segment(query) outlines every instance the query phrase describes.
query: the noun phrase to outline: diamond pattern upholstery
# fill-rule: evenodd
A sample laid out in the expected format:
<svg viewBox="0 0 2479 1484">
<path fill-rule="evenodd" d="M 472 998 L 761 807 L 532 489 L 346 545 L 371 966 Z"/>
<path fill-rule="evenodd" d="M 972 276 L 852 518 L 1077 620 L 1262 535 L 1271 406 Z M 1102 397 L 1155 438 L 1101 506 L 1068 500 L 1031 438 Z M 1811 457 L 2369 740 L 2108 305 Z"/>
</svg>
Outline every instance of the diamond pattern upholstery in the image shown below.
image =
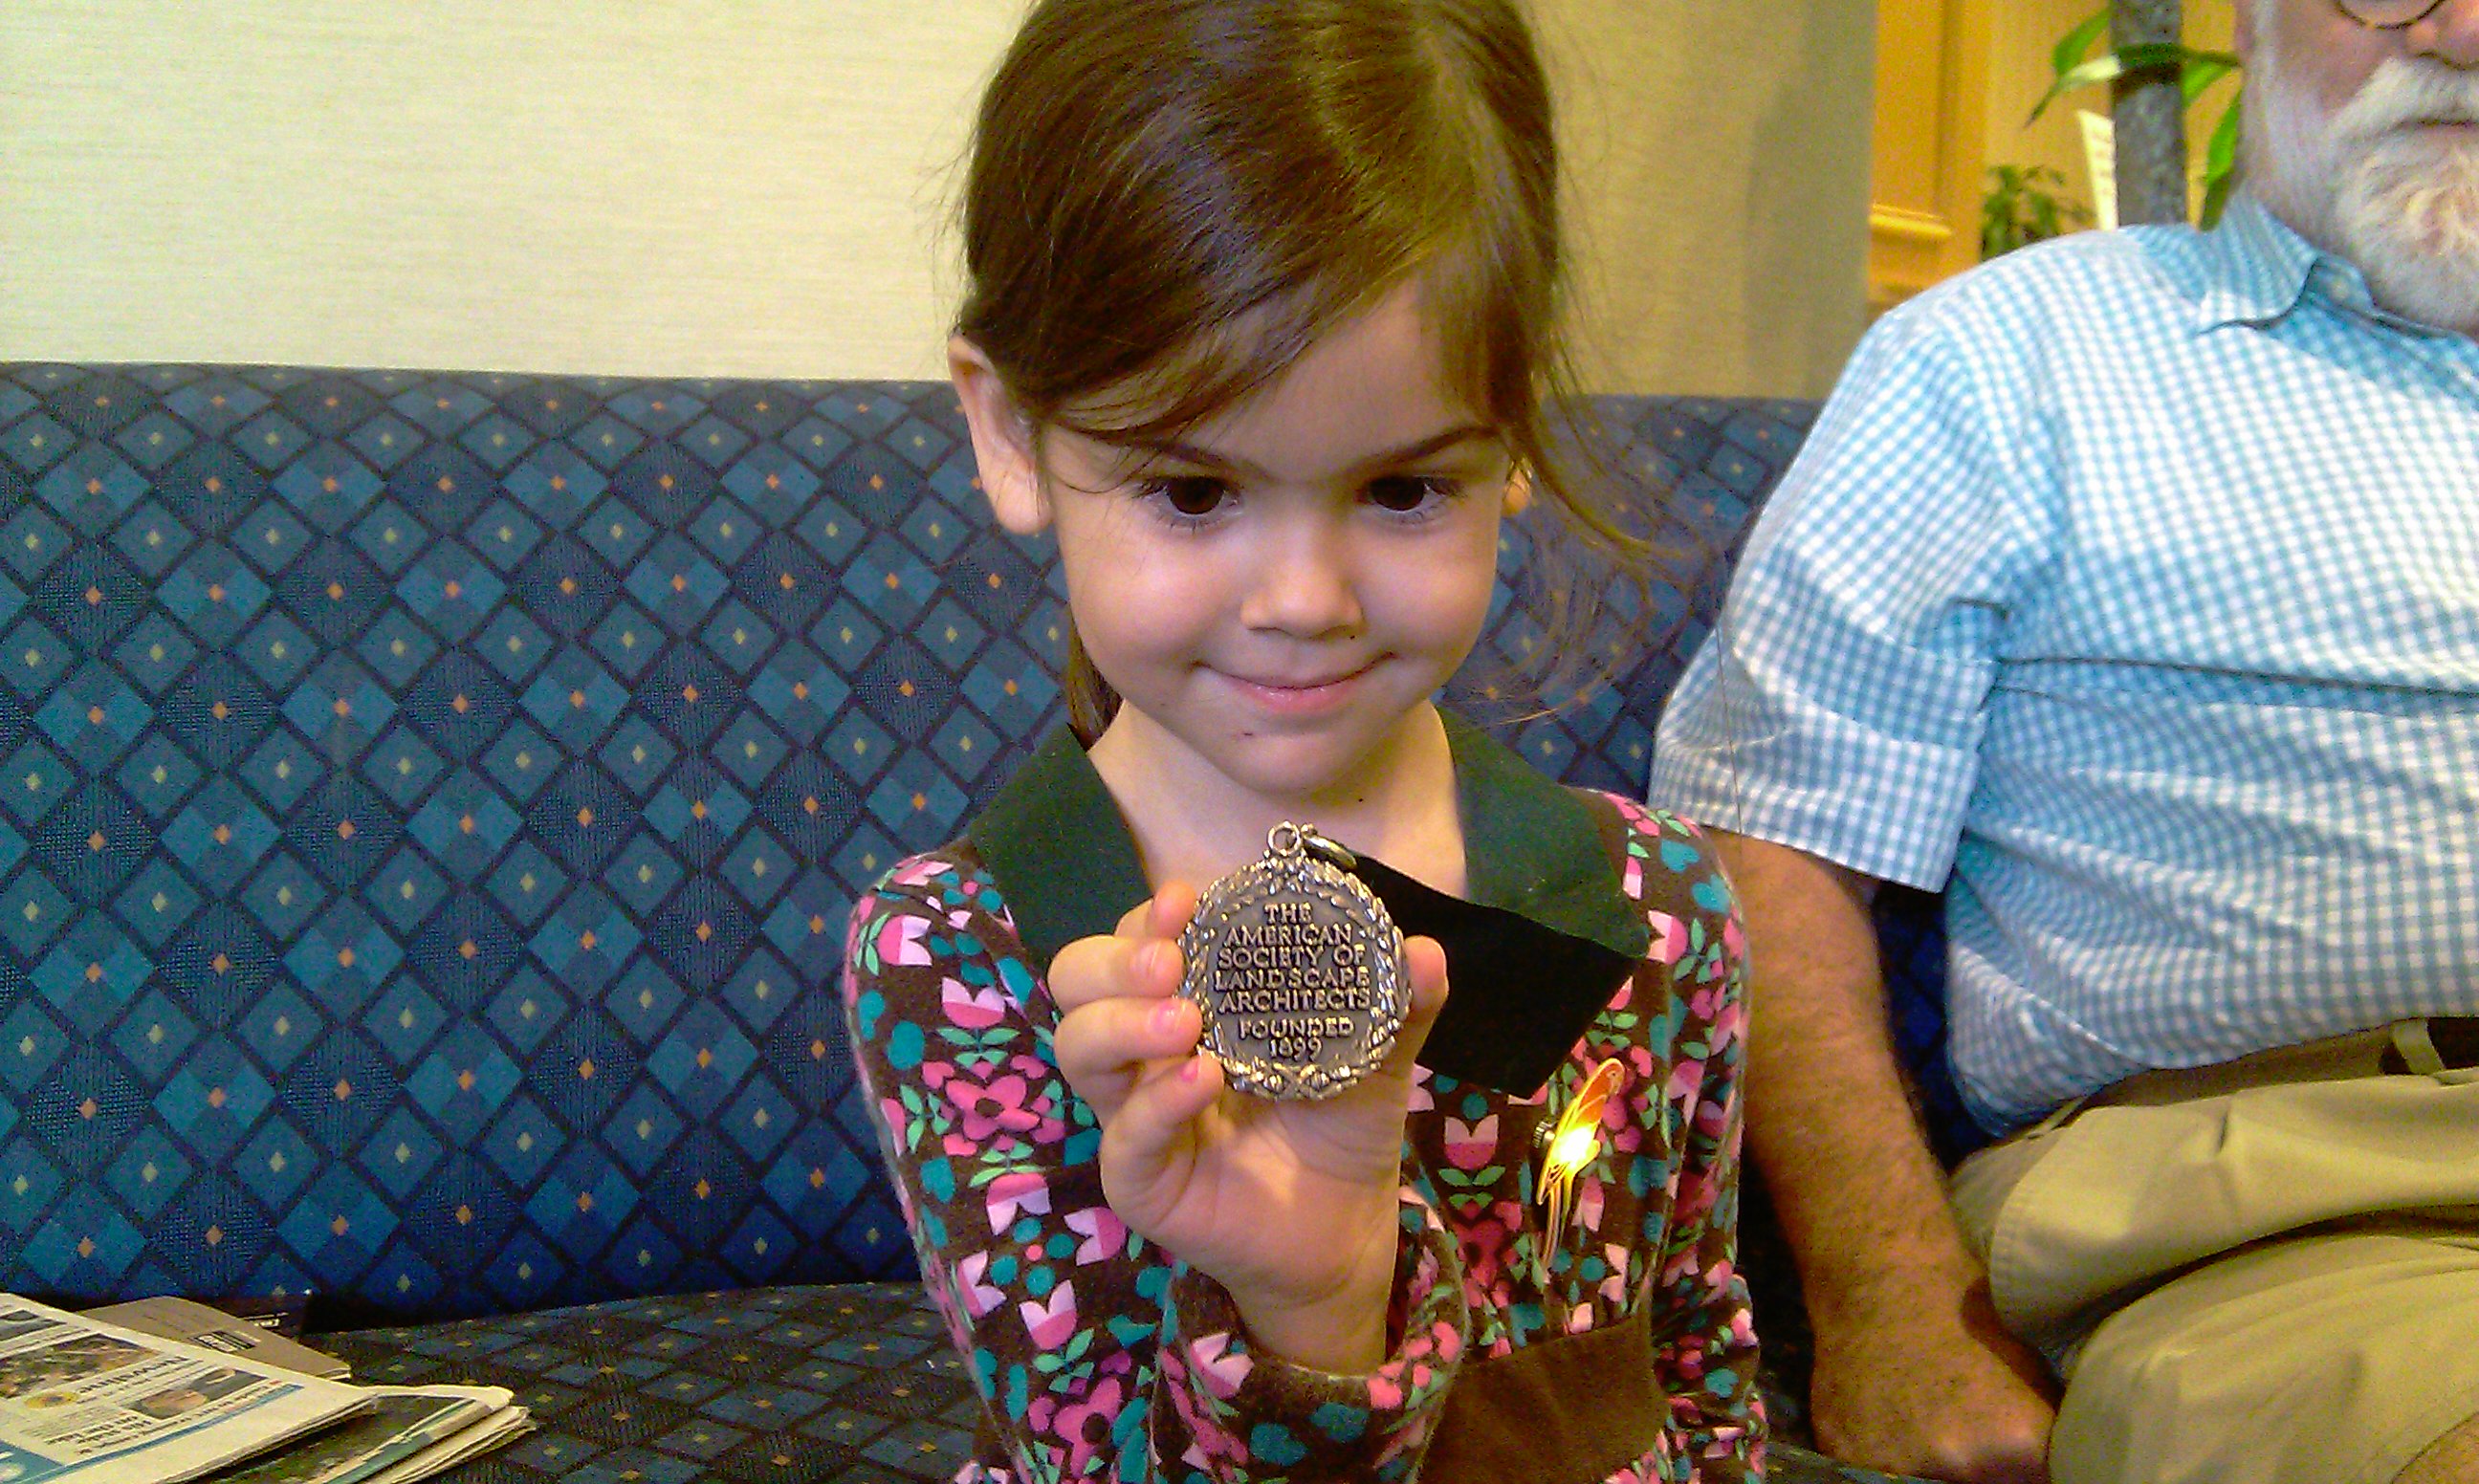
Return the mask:
<svg viewBox="0 0 2479 1484">
<path fill-rule="evenodd" d="M 917 1283 L 779 1288 L 739 1293 L 625 1299 L 578 1308 L 320 1337 L 319 1343 L 353 1363 L 356 1379 L 371 1384 L 413 1385 L 457 1382 L 509 1385 L 532 1414 L 539 1431 L 455 1471 L 455 1484 L 534 1484 L 550 1479 L 594 1484 L 697 1479 L 771 1484 L 789 1479 L 832 1479 L 852 1484 L 951 1480 L 969 1454 L 979 1407 L 969 1376 Z"/>
<path fill-rule="evenodd" d="M 309 1291 L 411 1318 L 481 1313 L 682 1288 L 901 1275 L 910 1259 L 857 1105 L 831 989 L 851 895 L 902 852 L 944 838 L 1048 714 L 1057 603 L 1040 551 L 1009 545 L 976 518 L 951 398 L 934 387 L 660 385 L 198 369 L 16 367 L 0 380 L 0 1286 L 84 1300 L 141 1291 Z"/>
<path fill-rule="evenodd" d="M 833 993 L 846 907 L 894 858 L 950 837 L 1057 714 L 1061 589 L 1047 543 L 1004 535 L 981 512 L 956 401 L 944 386 L 621 381 L 260 368 L 0 366 L 0 1287 L 85 1302 L 147 1292 L 312 1292 L 345 1314 L 424 1320 L 696 1289 L 902 1278 L 912 1264 L 854 1087 Z M 1634 398 L 1599 403 L 1613 473 L 1645 491 L 1674 578 L 1648 611 L 1613 610 L 1596 636 L 1624 681 L 1546 716 L 1487 678 L 1534 656 L 1548 615 L 1518 531 L 1480 659 L 1456 691 L 1548 772 L 1640 789 L 1661 699 L 1718 605 L 1729 555 L 1813 412 L 1806 404 Z"/>
<path fill-rule="evenodd" d="M 412 1325 L 325 1337 L 371 1380 L 493 1379 L 527 1390 L 545 1429 L 460 1477 L 947 1478 L 970 1426 L 966 1386 L 938 1343 L 854 1085 L 834 993 L 846 907 L 893 858 L 950 837 L 1057 716 L 1061 586 L 1048 543 L 1006 537 L 983 516 L 953 395 L 935 384 L 677 382 L 254 368 L 0 365 L 0 1288 L 80 1304 L 153 1292 L 310 1292 L 319 1323 Z M 1640 792 L 1667 690 L 1712 623 L 1748 524 L 1814 416 L 1810 403 L 1636 397 L 1596 403 L 1602 476 L 1628 488 L 1665 574 L 1644 603 L 1612 602 L 1588 642 L 1619 682 L 1550 708 L 1506 681 L 1548 642 L 1551 596 L 1523 531 L 1510 527 L 1489 629 L 1451 696 L 1553 775 Z M 1897 1026 L 1934 1082 L 1941 939 L 1918 903 L 1888 929 L 1889 963 L 1914 984 Z M 1801 1349 L 1793 1289 L 1764 1310 L 1794 1435 Z M 1785 1450 L 1779 1477 L 1873 1479 Z"/>
</svg>

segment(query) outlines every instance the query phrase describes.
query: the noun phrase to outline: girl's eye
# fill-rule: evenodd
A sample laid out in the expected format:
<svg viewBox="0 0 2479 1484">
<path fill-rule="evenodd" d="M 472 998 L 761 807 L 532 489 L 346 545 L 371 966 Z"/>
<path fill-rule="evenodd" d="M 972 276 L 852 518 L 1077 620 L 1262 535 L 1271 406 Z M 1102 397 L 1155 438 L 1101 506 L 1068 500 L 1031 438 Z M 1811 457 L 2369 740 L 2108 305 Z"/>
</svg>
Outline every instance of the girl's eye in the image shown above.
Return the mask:
<svg viewBox="0 0 2479 1484">
<path fill-rule="evenodd" d="M 1199 475 L 1155 477 L 1144 480 L 1140 487 L 1140 494 L 1160 500 L 1176 517 L 1193 520 L 1213 515 L 1222 506 L 1230 493 L 1228 485 L 1220 479 Z"/>
<path fill-rule="evenodd" d="M 1453 480 L 1433 476 L 1396 475 L 1376 479 L 1368 486 L 1367 497 L 1370 502 L 1389 512 L 1407 515 L 1425 512 L 1452 499 L 1459 490 Z"/>
</svg>

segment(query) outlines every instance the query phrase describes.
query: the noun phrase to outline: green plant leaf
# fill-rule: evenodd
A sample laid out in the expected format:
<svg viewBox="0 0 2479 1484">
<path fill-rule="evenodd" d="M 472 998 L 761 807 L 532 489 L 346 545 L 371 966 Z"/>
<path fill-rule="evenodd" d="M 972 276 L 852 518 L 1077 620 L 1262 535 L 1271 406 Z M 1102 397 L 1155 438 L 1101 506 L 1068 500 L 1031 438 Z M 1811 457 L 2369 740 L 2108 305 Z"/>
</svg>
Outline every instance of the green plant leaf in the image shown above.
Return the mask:
<svg viewBox="0 0 2479 1484">
<path fill-rule="evenodd" d="M 2236 70 L 2236 61 L 2211 57 L 2196 57 L 2186 61 L 2182 73 L 2182 91 L 2185 102 L 2189 106 L 2215 83 Z"/>
<path fill-rule="evenodd" d="M 2205 174 L 2209 181 L 2229 177 L 2236 168 L 2241 122 L 2243 93 L 2234 93 L 2224 110 L 2208 145 Z"/>
<path fill-rule="evenodd" d="M 2205 192 L 2199 214 L 2201 224 L 2208 229 L 2218 223 L 2236 177 L 2236 167 L 2242 112 L 2242 91 L 2234 95 L 2224 111 L 2208 144 L 2204 176 Z"/>
<path fill-rule="evenodd" d="M 2112 48 L 2093 58 L 2085 55 L 2108 31 L 2114 5 L 2081 20 L 2058 39 L 2050 53 L 2054 79 L 2026 119 L 2027 128 L 2067 92 L 2111 83 L 2135 72 L 2177 71 L 2184 104 L 2189 108 L 2224 79 L 2241 71 L 2242 60 L 2230 52 L 2193 48 L 2179 42 L 2141 43 Z M 2028 174 L 2019 179 L 2006 173 L 1984 200 L 1981 228 L 1983 257 L 2057 233 L 2085 214 L 2057 202 Z M 2233 185 L 2242 86 L 2220 116 L 2208 149 L 2202 178 L 2205 193 L 2201 215 L 2205 226 L 2214 223 Z"/>
<path fill-rule="evenodd" d="M 2103 7 L 2071 30 L 2057 42 L 2053 52 L 2053 72 L 2061 78 L 2076 65 L 2098 38 L 2108 30 L 2110 12 L 2108 7 Z"/>
<path fill-rule="evenodd" d="M 2066 93 L 2089 86 L 2111 81 L 2126 70 L 2124 63 L 2112 52 L 2057 74 L 2049 89 L 2035 104 L 2026 120 L 2026 126 L 2041 117 L 2051 104 Z"/>
<path fill-rule="evenodd" d="M 2086 87 L 2111 82 L 2130 72 L 2175 67 L 2181 69 L 2183 84 L 2185 69 L 2197 65 L 2217 65 L 2234 70 L 2240 63 L 2232 54 L 2196 50 L 2180 43 L 2146 43 L 2118 49 L 2077 65 L 2057 75 L 2027 119 L 2027 124 L 2039 118 L 2053 102 L 2064 94 Z"/>
<path fill-rule="evenodd" d="M 2123 59 L 2127 70 L 2178 67 L 2206 64 L 2236 68 L 2241 60 L 2230 53 L 2190 48 L 2181 43 L 2143 43 L 2118 49 L 2114 54 Z"/>
</svg>

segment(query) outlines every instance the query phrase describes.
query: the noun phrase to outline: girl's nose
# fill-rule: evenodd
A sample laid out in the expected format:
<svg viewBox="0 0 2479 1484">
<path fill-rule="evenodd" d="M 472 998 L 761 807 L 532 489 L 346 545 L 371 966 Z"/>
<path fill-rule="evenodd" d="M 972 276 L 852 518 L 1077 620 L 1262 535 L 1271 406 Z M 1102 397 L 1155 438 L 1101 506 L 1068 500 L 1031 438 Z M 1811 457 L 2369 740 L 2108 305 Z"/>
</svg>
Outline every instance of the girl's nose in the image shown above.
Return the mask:
<svg viewBox="0 0 2479 1484">
<path fill-rule="evenodd" d="M 1253 565 L 1240 615 L 1244 627 L 1303 638 L 1318 638 L 1358 629 L 1363 618 L 1344 523 L 1320 520 L 1282 522 L 1249 553 Z"/>
</svg>

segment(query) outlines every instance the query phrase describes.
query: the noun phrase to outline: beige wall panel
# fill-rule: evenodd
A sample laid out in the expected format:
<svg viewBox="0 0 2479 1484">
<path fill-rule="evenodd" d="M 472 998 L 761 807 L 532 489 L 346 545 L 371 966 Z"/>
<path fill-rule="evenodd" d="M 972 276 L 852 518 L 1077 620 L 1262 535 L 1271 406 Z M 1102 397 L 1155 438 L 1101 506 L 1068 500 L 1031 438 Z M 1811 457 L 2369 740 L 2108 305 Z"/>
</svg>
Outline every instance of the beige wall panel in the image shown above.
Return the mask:
<svg viewBox="0 0 2479 1484">
<path fill-rule="evenodd" d="M 193 7 L 152 0 L 10 0 L 0 22 L 0 354 L 88 359 L 201 359 L 623 372 L 932 374 L 948 298 L 931 269 L 947 167 L 959 152 L 970 101 L 1017 13 L 1012 0 L 865 6 L 856 0 L 574 4 L 535 0 L 446 0 L 415 6 L 362 0 L 226 0 Z"/>
<path fill-rule="evenodd" d="M 956 288 L 944 216 L 971 102 L 1020 13 L 1022 0 L 654 0 L 583 5 L 544 0 L 12 0 L 0 5 L 0 359 L 243 361 L 622 373 L 933 376 Z M 1868 0 L 1646 8 L 1637 0 L 1540 0 L 1541 24 L 1559 75 L 1576 180 L 1587 378 L 1598 389 L 1801 395 L 1826 388 L 1859 327 L 1871 17 Z"/>
<path fill-rule="evenodd" d="M 1863 325 L 1875 12 L 1873 0 L 1811 0 L 1765 5 L 1644 5 L 1644 0 L 1562 0 L 1540 7 L 1545 44 L 1560 80 L 1570 156 L 1579 187 L 1580 339 L 1588 379 L 1609 390 L 1814 397 L 1830 388 Z"/>
<path fill-rule="evenodd" d="M 1828 389 L 1863 325 L 1875 12 L 1872 0 L 1785 0 L 1765 4 L 1645 5 L 1642 0 L 1561 0 L 1538 6 L 1545 43 L 1561 83 L 1569 152 L 1578 180 L 1582 358 L 1589 381 L 1615 390 L 1814 397 Z"/>
<path fill-rule="evenodd" d="M 1986 0 L 1882 0 L 1878 9 L 1875 82 L 1869 298 L 1872 311 L 1880 311 L 1978 262 L 1988 17 Z"/>
</svg>

